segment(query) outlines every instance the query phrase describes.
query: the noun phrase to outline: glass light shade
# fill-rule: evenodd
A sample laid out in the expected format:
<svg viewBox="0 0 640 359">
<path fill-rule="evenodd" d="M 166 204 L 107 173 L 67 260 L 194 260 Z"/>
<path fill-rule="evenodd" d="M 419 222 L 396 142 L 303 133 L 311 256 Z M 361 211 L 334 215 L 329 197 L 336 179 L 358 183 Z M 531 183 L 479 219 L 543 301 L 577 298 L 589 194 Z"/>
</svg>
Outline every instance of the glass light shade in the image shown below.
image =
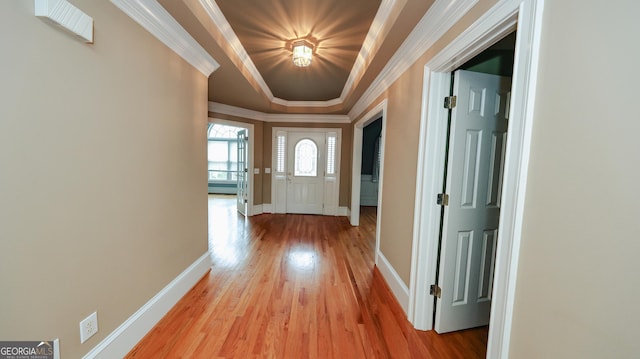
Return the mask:
<svg viewBox="0 0 640 359">
<path fill-rule="evenodd" d="M 293 51 L 293 62 L 296 66 L 301 67 L 306 67 L 310 65 L 312 60 L 312 54 L 313 50 L 306 42 L 302 41 L 293 44 L 292 53 Z"/>
</svg>

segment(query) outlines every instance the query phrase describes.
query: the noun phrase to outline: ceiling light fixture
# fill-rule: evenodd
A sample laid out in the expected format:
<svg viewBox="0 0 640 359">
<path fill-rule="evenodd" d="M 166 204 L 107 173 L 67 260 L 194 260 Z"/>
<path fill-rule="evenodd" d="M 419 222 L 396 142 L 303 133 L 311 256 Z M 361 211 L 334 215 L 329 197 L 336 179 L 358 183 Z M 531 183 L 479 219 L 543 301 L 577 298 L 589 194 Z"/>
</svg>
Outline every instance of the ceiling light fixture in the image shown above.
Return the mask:
<svg viewBox="0 0 640 359">
<path fill-rule="evenodd" d="M 310 65 L 312 61 L 314 45 L 306 39 L 297 39 L 292 42 L 292 59 L 294 64 L 299 67 L 306 67 Z"/>
</svg>

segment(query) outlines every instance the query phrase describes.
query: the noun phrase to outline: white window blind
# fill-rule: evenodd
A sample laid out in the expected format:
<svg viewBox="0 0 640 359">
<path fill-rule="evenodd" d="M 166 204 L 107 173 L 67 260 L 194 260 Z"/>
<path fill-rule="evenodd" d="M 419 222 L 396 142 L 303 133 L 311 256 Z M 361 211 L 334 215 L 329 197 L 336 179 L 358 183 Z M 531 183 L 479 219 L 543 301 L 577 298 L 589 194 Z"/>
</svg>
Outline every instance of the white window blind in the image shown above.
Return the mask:
<svg viewBox="0 0 640 359">
<path fill-rule="evenodd" d="M 327 162 L 326 175 L 336 175 L 336 140 L 337 140 L 335 135 L 328 135 L 327 140 Z"/>
<path fill-rule="evenodd" d="M 285 170 L 285 158 L 286 144 L 286 140 L 285 135 L 278 135 L 277 138 L 277 145 L 276 172 L 283 173 Z"/>
</svg>

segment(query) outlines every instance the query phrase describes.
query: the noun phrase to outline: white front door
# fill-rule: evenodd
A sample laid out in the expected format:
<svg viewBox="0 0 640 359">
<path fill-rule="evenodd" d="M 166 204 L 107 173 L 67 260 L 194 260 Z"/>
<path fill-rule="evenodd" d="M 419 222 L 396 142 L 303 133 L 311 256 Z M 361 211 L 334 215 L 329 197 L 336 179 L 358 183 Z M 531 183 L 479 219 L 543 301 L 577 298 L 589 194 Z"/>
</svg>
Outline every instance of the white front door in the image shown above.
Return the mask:
<svg viewBox="0 0 640 359">
<path fill-rule="evenodd" d="M 323 214 L 325 153 L 325 133 L 321 132 L 289 132 L 287 140 L 287 178 L 286 213 L 313 214 Z"/>
<path fill-rule="evenodd" d="M 247 181 L 248 179 L 247 154 L 247 142 L 248 144 L 247 130 L 241 130 L 237 132 L 237 209 L 239 213 L 246 216 L 247 211 L 248 193 L 248 185 Z"/>
<path fill-rule="evenodd" d="M 438 285 L 441 289 L 441 295 L 436 304 L 435 331 L 442 333 L 485 325 L 489 323 L 495 254 L 500 208 L 500 198 L 507 128 L 507 119 L 510 94 L 511 78 L 459 70 L 454 75 L 454 93 L 458 102 L 452 111 L 449 150 L 446 173 L 446 191 L 449 195 L 448 205 L 444 207 Z"/>
</svg>

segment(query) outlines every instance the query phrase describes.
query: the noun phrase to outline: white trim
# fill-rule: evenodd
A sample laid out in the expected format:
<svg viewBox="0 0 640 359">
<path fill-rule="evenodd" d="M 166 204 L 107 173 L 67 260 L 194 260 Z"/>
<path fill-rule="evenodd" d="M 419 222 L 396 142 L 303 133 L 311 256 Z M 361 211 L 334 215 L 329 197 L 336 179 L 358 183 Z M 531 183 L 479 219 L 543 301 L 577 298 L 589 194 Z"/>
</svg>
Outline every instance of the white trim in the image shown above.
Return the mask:
<svg viewBox="0 0 640 359">
<path fill-rule="evenodd" d="M 386 121 L 387 99 L 384 99 L 354 124 L 353 136 L 352 159 L 352 177 L 351 200 L 351 208 L 350 222 L 352 226 L 359 226 L 359 216 L 361 181 L 362 150 L 363 130 L 366 126 L 381 116 L 383 119 L 381 137 L 382 135 L 381 146 L 384 146 L 384 142 L 386 130 Z M 383 170 L 382 165 L 384 161 L 384 147 L 381 147 L 382 158 L 381 162 L 378 197 L 378 213 L 380 209 L 382 194 L 382 182 Z M 378 224 L 380 222 L 378 217 Z"/>
<path fill-rule="evenodd" d="M 343 100 L 339 98 L 329 100 L 325 101 L 290 101 L 279 98 L 274 98 L 270 101 L 275 104 L 287 107 L 327 107 L 336 106 L 342 104 Z"/>
<path fill-rule="evenodd" d="M 153 35 L 177 54 L 207 77 L 212 73 L 220 66 L 216 61 L 156 0 L 110 0 L 113 4 Z"/>
<path fill-rule="evenodd" d="M 517 34 L 512 89 L 509 132 L 507 142 L 502 194 L 502 200 L 494 281 L 493 298 L 488 341 L 487 358 L 508 358 L 524 206 L 534 108 L 540 37 L 542 25 L 543 0 L 503 0 L 495 5 L 437 55 L 425 66 L 423 112 L 421 119 L 421 141 L 418 167 L 418 171 L 438 174 L 419 177 L 416 189 L 416 205 L 413 254 L 411 280 L 411 298 L 410 321 L 420 329 L 430 329 L 432 323 L 433 301 L 428 294 L 428 285 L 435 280 L 435 260 L 438 232 L 431 226 L 439 219 L 440 209 L 432 203 L 441 189 L 444 154 L 446 111 L 441 110 L 441 98 L 448 94 L 450 74 L 456 67 L 511 31 L 517 16 Z"/>
<path fill-rule="evenodd" d="M 340 206 L 339 208 L 338 206 L 337 216 L 349 216 L 349 211 L 348 207 Z"/>
<path fill-rule="evenodd" d="M 209 270 L 211 266 L 210 254 L 206 252 L 139 309 L 130 317 L 83 357 L 84 359 L 103 358 L 123 358 L 167 313 Z"/>
<path fill-rule="evenodd" d="M 404 282 L 383 254 L 380 252 L 376 254 L 379 259 L 378 263 L 376 264 L 379 270 L 390 289 L 393 294 L 405 313 L 407 313 L 407 310 L 409 302 L 409 290 Z"/>
<path fill-rule="evenodd" d="M 226 41 L 231 47 L 242 64 L 270 101 L 274 101 L 274 95 L 255 66 L 255 65 L 241 43 L 231 26 L 214 0 L 201 0 L 199 1 L 203 8 Z"/>
<path fill-rule="evenodd" d="M 353 88 L 356 80 L 361 77 L 363 72 L 366 70 L 365 65 L 369 62 L 370 58 L 381 44 L 384 38 L 378 36 L 380 31 L 389 19 L 393 9 L 398 2 L 395 0 L 383 0 L 374 18 L 343 89 L 340 97 L 325 101 L 290 101 L 275 97 L 258 70 L 216 2 L 213 0 L 199 0 L 200 3 L 220 33 L 231 47 L 243 66 L 267 98 L 271 103 L 287 107 L 309 107 L 326 108 L 342 104 L 345 100 L 349 91 Z"/>
<path fill-rule="evenodd" d="M 208 107 L 208 111 L 218 113 L 265 122 L 298 123 L 351 123 L 350 118 L 346 115 L 316 114 L 270 114 L 219 103 L 213 102 L 209 102 Z"/>
<path fill-rule="evenodd" d="M 264 213 L 263 206 L 264 205 L 254 205 L 252 211 L 251 210 L 252 215 L 259 215 Z"/>
<path fill-rule="evenodd" d="M 350 220 L 351 225 L 355 226 L 359 226 L 360 208 L 361 170 L 362 151 L 363 131 L 364 127 L 378 118 L 382 116 L 382 123 L 380 147 L 381 159 L 379 173 L 376 230 L 375 259 L 375 263 L 379 264 L 380 243 L 381 239 L 382 207 L 385 154 L 386 131 L 387 117 L 386 119 L 387 105 L 387 99 L 384 99 L 357 122 L 354 124 L 353 133 L 352 176 L 352 189 Z"/>
<path fill-rule="evenodd" d="M 349 93 L 355 85 L 356 81 L 360 79 L 363 73 L 366 69 L 366 65 L 370 62 L 371 57 L 376 53 L 386 36 L 381 36 L 384 27 L 390 19 L 390 17 L 395 7 L 400 5 L 398 1 L 394 0 L 382 0 L 380 6 L 372 23 L 353 66 L 339 99 L 339 103 L 343 103 Z"/>
<path fill-rule="evenodd" d="M 428 49 L 455 24 L 476 4 L 478 0 L 462 0 L 458 1 L 442 0 L 436 0 L 397 51 L 365 92 L 349 112 L 350 118 L 355 118 L 362 112 L 407 70 Z"/>
<path fill-rule="evenodd" d="M 263 204 L 262 207 L 262 213 L 274 213 L 273 210 L 273 205 L 271 204 Z"/>
<path fill-rule="evenodd" d="M 46 19 L 75 35 L 83 41 L 87 43 L 93 43 L 93 18 L 89 16 L 66 0 L 35 0 L 34 7 L 35 16 Z"/>
</svg>

